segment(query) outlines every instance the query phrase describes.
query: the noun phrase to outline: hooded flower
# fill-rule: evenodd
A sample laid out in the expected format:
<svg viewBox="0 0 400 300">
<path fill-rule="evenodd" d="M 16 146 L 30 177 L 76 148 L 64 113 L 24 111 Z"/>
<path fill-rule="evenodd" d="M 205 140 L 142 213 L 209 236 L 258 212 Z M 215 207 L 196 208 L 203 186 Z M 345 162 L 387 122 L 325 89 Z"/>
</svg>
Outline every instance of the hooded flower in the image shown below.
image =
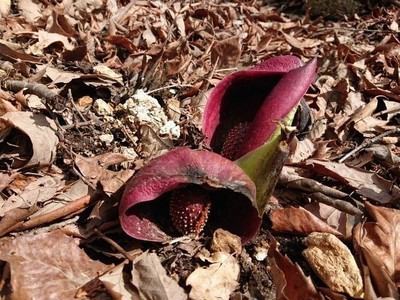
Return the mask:
<svg viewBox="0 0 400 300">
<path fill-rule="evenodd" d="M 165 154 L 154 159 L 144 167 L 128 182 L 121 201 L 119 210 L 120 220 L 123 230 L 129 235 L 137 239 L 158 242 L 164 242 L 169 240 L 174 236 L 180 236 L 176 223 L 185 223 L 194 210 L 200 210 L 199 218 L 191 221 L 200 223 L 199 227 L 224 228 L 241 237 L 243 242 L 249 241 L 257 232 L 261 223 L 255 204 L 255 188 L 254 184 L 241 168 L 231 161 L 215 153 L 184 148 L 177 148 Z M 176 197 L 182 197 L 179 201 L 175 201 Z"/>
<path fill-rule="evenodd" d="M 301 60 L 294 56 L 279 56 L 267 60 L 252 68 L 236 72 L 224 78 L 214 89 L 208 98 L 203 117 L 202 128 L 208 144 L 214 151 L 234 160 L 259 147 L 266 143 L 278 126 L 298 104 L 315 78 L 316 74 L 316 59 L 312 60 L 303 66 Z"/>
<path fill-rule="evenodd" d="M 233 73 L 222 80 L 214 89 L 208 98 L 203 117 L 202 128 L 207 143 L 212 150 L 236 162 L 249 176 L 256 185 L 257 193 L 257 204 L 260 215 L 264 212 L 268 200 L 271 195 L 288 152 L 285 142 L 281 142 L 281 124 L 290 124 L 297 106 L 304 95 L 316 77 L 317 60 L 313 59 L 304 66 L 298 57 L 292 56 L 279 56 L 267 60 L 252 68 Z"/>
</svg>

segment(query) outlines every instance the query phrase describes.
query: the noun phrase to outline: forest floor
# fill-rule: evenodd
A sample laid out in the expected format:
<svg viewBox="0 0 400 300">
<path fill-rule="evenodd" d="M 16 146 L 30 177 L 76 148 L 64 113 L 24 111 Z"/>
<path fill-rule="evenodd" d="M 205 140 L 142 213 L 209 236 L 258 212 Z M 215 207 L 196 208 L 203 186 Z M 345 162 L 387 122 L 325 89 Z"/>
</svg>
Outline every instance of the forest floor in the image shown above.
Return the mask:
<svg viewBox="0 0 400 300">
<path fill-rule="evenodd" d="M 301 1 L 192 1 L 59 0 L 0 1 L 0 299 L 362 299 L 399 299 L 400 275 L 400 141 L 399 8 L 387 6 L 340 18 L 309 17 Z M 305 63 L 314 58 L 318 60 L 318 75 L 305 96 L 307 123 L 300 129 L 291 129 L 290 153 L 281 172 L 277 186 L 264 214 L 260 231 L 252 241 L 243 245 L 238 237 L 226 231 L 205 231 L 197 237 L 176 238 L 162 244 L 132 238 L 122 230 L 118 216 L 118 208 L 126 182 L 152 159 L 181 146 L 207 150 L 200 124 L 209 91 L 228 75 L 277 55 L 296 55 Z"/>
</svg>

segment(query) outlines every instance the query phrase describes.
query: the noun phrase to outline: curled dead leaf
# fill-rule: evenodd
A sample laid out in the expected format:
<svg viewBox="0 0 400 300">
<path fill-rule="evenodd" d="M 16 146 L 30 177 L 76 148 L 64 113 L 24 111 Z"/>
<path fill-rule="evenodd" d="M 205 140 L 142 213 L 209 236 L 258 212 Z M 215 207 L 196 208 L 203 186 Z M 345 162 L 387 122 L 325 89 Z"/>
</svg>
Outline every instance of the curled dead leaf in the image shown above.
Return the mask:
<svg viewBox="0 0 400 300">
<path fill-rule="evenodd" d="M 186 300 L 187 296 L 183 289 L 179 286 L 177 282 L 167 275 L 166 271 L 161 264 L 160 260 L 156 254 L 145 252 L 134 260 L 132 272 L 132 283 L 137 289 L 141 299 L 146 300 Z"/>
<path fill-rule="evenodd" d="M 400 188 L 395 185 L 390 181 L 372 172 L 357 168 L 348 166 L 343 163 L 338 163 L 330 161 L 314 160 L 306 160 L 304 167 L 312 169 L 316 173 L 335 179 L 356 189 L 358 193 L 365 197 L 380 203 L 389 203 L 399 198 L 400 196 Z"/>
<path fill-rule="evenodd" d="M 399 291 L 400 283 L 400 242 L 400 210 L 375 206 L 366 202 L 365 205 L 367 212 L 367 222 L 358 224 L 355 228 L 353 233 L 355 247 L 365 261 L 370 271 L 373 282 L 378 295 L 382 297 L 392 297 L 396 299 L 400 297 Z"/>
<path fill-rule="evenodd" d="M 317 291 L 310 277 L 307 277 L 299 266 L 291 261 L 288 257 L 281 254 L 277 248 L 277 241 L 273 238 L 268 253 L 271 265 L 271 272 L 273 281 L 276 287 L 276 300 L 302 300 L 306 299 L 313 300 L 322 300 L 323 298 Z"/>
<path fill-rule="evenodd" d="M 56 155 L 56 148 L 59 141 L 56 134 L 57 128 L 54 121 L 41 114 L 29 112 L 9 112 L 0 117 L 0 138 L 1 152 L 0 163 L 8 165 L 14 168 L 51 165 Z"/>
<path fill-rule="evenodd" d="M 90 259 L 73 238 L 67 236 L 60 231 L 52 231 L 54 232 L 31 235 L 25 235 L 14 238 L 6 238 L 1 240 L 0 245 L 0 260 L 8 264 L 9 270 L 9 278 L 4 280 L 9 280 L 12 289 L 8 296 L 10 300 L 25 299 L 36 299 L 40 300 L 55 299 L 73 299 L 77 289 L 82 285 L 94 278 L 97 274 L 105 271 L 108 267 L 101 263 Z"/>
<path fill-rule="evenodd" d="M 240 267 L 236 259 L 230 254 L 223 252 L 215 252 L 211 258 L 213 262 L 209 267 L 200 267 L 193 271 L 186 280 L 186 284 L 192 287 L 189 295 L 190 299 L 197 300 L 228 300 L 231 293 L 237 288 L 239 275 L 240 271 Z"/>
<path fill-rule="evenodd" d="M 272 223 L 272 229 L 276 231 L 293 233 L 308 234 L 314 232 L 324 232 L 333 234 L 339 236 L 343 235 L 338 231 L 321 220 L 310 212 L 301 207 L 290 207 L 288 208 L 276 209 L 272 211 L 270 215 L 270 219 Z"/>
<path fill-rule="evenodd" d="M 112 171 L 107 168 L 113 165 L 117 165 L 126 162 L 131 161 L 131 159 L 123 154 L 113 153 L 106 153 L 101 155 L 89 158 L 77 155 L 75 159 L 75 163 L 81 173 L 92 186 L 96 186 L 98 182 L 102 185 L 103 189 L 107 194 L 111 194 L 115 193 L 118 189 L 122 187 L 128 179 L 132 176 L 134 171 L 129 169 L 125 170 L 116 171 Z"/>
</svg>

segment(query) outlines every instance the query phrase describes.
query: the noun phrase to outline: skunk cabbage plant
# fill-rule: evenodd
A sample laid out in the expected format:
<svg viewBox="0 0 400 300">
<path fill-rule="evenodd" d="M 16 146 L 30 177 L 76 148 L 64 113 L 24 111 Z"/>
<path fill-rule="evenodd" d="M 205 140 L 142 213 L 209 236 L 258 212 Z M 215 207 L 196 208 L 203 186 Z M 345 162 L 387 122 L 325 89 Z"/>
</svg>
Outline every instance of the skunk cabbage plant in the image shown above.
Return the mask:
<svg viewBox="0 0 400 300">
<path fill-rule="evenodd" d="M 214 152 L 176 148 L 154 159 L 135 174 L 127 184 L 119 208 L 121 226 L 126 233 L 136 239 L 159 242 L 164 242 L 181 235 L 199 235 L 202 231 L 223 228 L 241 237 L 243 242 L 247 242 L 255 236 L 260 226 L 265 207 L 275 185 L 284 161 L 285 144 L 281 137 L 281 126 L 291 122 L 297 106 L 316 76 L 316 59 L 304 65 L 296 56 L 281 56 L 267 60 L 252 68 L 236 72 L 223 79 L 214 89 L 208 98 L 203 118 L 202 128 L 208 144 Z"/>
<path fill-rule="evenodd" d="M 215 229 L 223 228 L 241 237 L 243 242 L 247 242 L 256 235 L 261 223 L 261 219 L 258 214 L 255 201 L 256 194 L 255 185 L 237 164 L 215 153 L 181 147 L 172 150 L 165 154 L 154 159 L 135 174 L 127 184 L 120 204 L 119 211 L 121 226 L 127 234 L 137 239 L 158 242 L 165 242 L 176 236 L 187 234 L 197 235 L 205 228 Z"/>
<path fill-rule="evenodd" d="M 260 214 L 262 214 L 275 184 L 284 159 L 279 159 L 279 153 L 285 152 L 281 139 L 281 125 L 290 125 L 298 104 L 316 77 L 317 63 L 315 59 L 303 65 L 300 59 L 294 56 L 279 56 L 267 60 L 251 68 L 236 72 L 224 78 L 214 89 L 208 98 L 203 117 L 202 128 L 207 143 L 213 151 L 223 156 L 236 161 L 255 183 L 257 188 L 257 203 Z"/>
</svg>

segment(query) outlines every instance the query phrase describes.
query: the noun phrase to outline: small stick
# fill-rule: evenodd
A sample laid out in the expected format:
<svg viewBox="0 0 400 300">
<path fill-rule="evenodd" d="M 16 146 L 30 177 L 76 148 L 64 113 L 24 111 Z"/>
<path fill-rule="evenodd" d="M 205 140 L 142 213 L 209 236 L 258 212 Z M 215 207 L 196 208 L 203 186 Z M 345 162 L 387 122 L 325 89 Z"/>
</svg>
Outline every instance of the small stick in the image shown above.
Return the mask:
<svg viewBox="0 0 400 300">
<path fill-rule="evenodd" d="M 58 96 L 58 94 L 49 89 L 46 85 L 38 83 L 33 83 L 24 81 L 14 80 L 8 80 L 4 82 L 4 87 L 8 90 L 10 90 L 14 92 L 18 92 L 23 89 L 27 89 L 29 93 L 33 94 L 51 101 L 52 100 Z"/>
<path fill-rule="evenodd" d="M 84 122 L 88 121 L 86 119 L 82 114 L 76 105 L 73 98 L 71 89 L 68 89 L 68 98 L 74 108 L 83 122 Z"/>
<path fill-rule="evenodd" d="M 133 261 L 134 258 L 124 249 L 117 243 L 113 240 L 105 235 L 100 231 L 96 228 L 94 228 L 94 232 L 102 239 L 108 243 L 118 251 L 130 261 Z"/>
<path fill-rule="evenodd" d="M 327 205 L 331 206 L 335 208 L 351 215 L 362 215 L 363 213 L 361 210 L 355 207 L 348 202 L 343 200 L 333 198 L 325 195 L 325 194 L 318 192 L 307 195 L 311 198 L 311 199 L 317 202 L 320 202 Z"/>
<path fill-rule="evenodd" d="M 296 189 L 311 193 L 319 192 L 331 197 L 340 199 L 347 198 L 348 194 L 320 183 L 313 179 L 299 176 L 298 174 L 294 174 L 286 171 L 286 167 L 284 167 L 283 172 L 281 172 L 279 180 L 279 184 L 288 188 Z"/>
<path fill-rule="evenodd" d="M 396 128 L 385 132 L 373 138 L 364 140 L 361 144 L 343 156 L 343 157 L 337 162 L 342 163 L 349 158 L 353 156 L 362 150 L 362 149 L 367 147 L 381 140 L 385 137 L 392 134 L 400 132 L 400 128 Z"/>
<path fill-rule="evenodd" d="M 65 130 L 66 130 L 74 128 L 78 128 L 84 126 L 92 125 L 93 123 L 93 122 L 91 119 L 90 121 L 80 122 L 68 125 L 64 125 L 60 127 Z"/>
<path fill-rule="evenodd" d="M 182 84 L 176 83 L 178 84 L 173 84 L 166 86 L 154 89 L 147 92 L 145 93 L 149 95 L 153 93 L 167 89 L 174 88 L 179 87 L 177 88 L 188 87 L 193 87 L 193 85 L 187 84 Z"/>
<path fill-rule="evenodd" d="M 48 213 L 37 216 L 30 219 L 24 222 L 20 222 L 8 229 L 7 233 L 14 231 L 20 231 L 29 229 L 45 224 L 50 223 L 58 219 L 68 216 L 72 215 L 74 213 L 78 212 L 82 209 L 87 207 L 90 204 L 91 200 L 90 194 L 85 196 L 71 202 L 60 208 L 54 210 Z"/>
</svg>

